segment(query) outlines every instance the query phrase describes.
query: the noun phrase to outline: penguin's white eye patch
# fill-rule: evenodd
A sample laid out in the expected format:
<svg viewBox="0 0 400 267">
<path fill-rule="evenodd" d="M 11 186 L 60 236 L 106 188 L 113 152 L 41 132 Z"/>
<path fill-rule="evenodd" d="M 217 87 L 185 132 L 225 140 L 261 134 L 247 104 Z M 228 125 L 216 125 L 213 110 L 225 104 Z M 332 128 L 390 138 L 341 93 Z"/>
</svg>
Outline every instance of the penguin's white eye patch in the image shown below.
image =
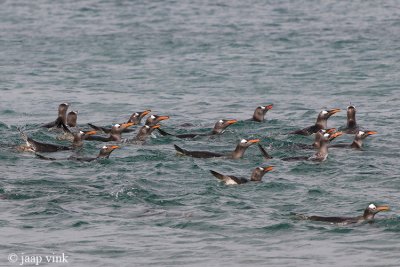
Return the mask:
<svg viewBox="0 0 400 267">
<path fill-rule="evenodd" d="M 324 114 L 324 115 L 328 113 L 328 111 L 324 110 L 323 109 L 322 114 Z"/>
<path fill-rule="evenodd" d="M 376 206 L 374 204 L 370 204 L 368 207 L 370 208 L 368 209 L 374 209 L 372 210 L 376 209 Z"/>
<path fill-rule="evenodd" d="M 265 170 L 261 167 L 258 167 L 259 170 Z"/>
<path fill-rule="evenodd" d="M 257 108 L 265 109 L 265 107 L 264 106 L 260 106 Z"/>
<path fill-rule="evenodd" d="M 103 146 L 102 149 L 107 149 L 107 146 Z"/>
<path fill-rule="evenodd" d="M 134 113 L 134 116 L 139 116 L 139 114 L 138 113 Z"/>
<path fill-rule="evenodd" d="M 223 120 L 219 120 L 219 123 L 223 123 Z"/>
<path fill-rule="evenodd" d="M 362 131 L 359 131 L 358 134 L 360 135 L 362 135 L 366 132 Z"/>
<path fill-rule="evenodd" d="M 327 134 L 326 132 L 323 136 L 326 138 L 330 137 L 329 136 L 328 132 Z"/>
<path fill-rule="evenodd" d="M 81 134 L 84 134 L 84 132 L 82 131 L 78 132 Z"/>
<path fill-rule="evenodd" d="M 239 142 L 242 143 L 247 143 L 247 140 L 245 139 L 243 139 Z"/>
<path fill-rule="evenodd" d="M 153 115 L 151 115 L 151 118 L 153 119 L 157 118 Z"/>
<path fill-rule="evenodd" d="M 145 126 L 147 129 L 151 127 L 147 125 L 146 125 Z"/>
<path fill-rule="evenodd" d="M 120 127 L 122 125 L 118 124 L 113 125 L 116 127 Z"/>
</svg>

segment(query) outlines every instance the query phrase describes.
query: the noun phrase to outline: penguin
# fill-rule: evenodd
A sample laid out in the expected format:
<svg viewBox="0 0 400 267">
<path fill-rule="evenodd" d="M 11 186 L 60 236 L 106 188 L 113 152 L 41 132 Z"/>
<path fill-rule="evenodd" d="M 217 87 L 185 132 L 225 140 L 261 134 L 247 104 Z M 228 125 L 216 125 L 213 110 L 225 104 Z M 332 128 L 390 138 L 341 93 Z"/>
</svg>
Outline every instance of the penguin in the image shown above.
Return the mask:
<svg viewBox="0 0 400 267">
<path fill-rule="evenodd" d="M 305 135 L 307 136 L 317 132 L 322 129 L 324 129 L 328 128 L 327 125 L 327 120 L 334 114 L 338 113 L 341 109 L 333 109 L 329 110 L 322 110 L 319 114 L 317 118 L 316 123 L 312 126 L 299 130 L 290 133 L 293 134 Z"/>
<path fill-rule="evenodd" d="M 235 150 L 233 152 L 225 153 L 218 153 L 206 151 L 190 151 L 183 149 L 178 146 L 174 144 L 174 146 L 177 152 L 181 154 L 197 158 L 207 158 L 220 157 L 224 157 L 232 159 L 237 159 L 242 158 L 247 148 L 254 144 L 259 142 L 261 140 L 257 139 L 254 139 L 250 140 L 242 139 L 237 145 Z"/>
<path fill-rule="evenodd" d="M 215 123 L 214 127 L 211 132 L 207 133 L 198 133 L 180 134 L 176 134 L 178 135 L 168 133 L 163 130 L 159 128 L 158 131 L 164 136 L 168 135 L 173 136 L 184 139 L 185 138 L 194 138 L 198 136 L 209 136 L 222 134 L 226 129 L 228 127 L 233 124 L 237 122 L 237 120 L 231 120 L 221 119 Z"/>
<path fill-rule="evenodd" d="M 51 128 L 55 127 L 60 128 L 62 127 L 62 122 L 65 126 L 67 122 L 67 112 L 69 105 L 68 103 L 63 103 L 59 105 L 58 110 L 58 116 L 56 120 L 52 122 L 42 125 L 42 127 L 47 128 Z"/>
<path fill-rule="evenodd" d="M 384 205 L 378 206 L 372 203 L 364 210 L 364 211 L 362 215 L 354 217 L 335 217 L 313 216 L 306 216 L 300 214 L 296 216 L 301 219 L 315 221 L 325 222 L 333 224 L 338 224 L 343 225 L 359 223 L 366 222 L 371 222 L 373 221 L 376 214 L 382 211 L 389 211 L 390 207 L 386 205 Z"/>
<path fill-rule="evenodd" d="M 371 135 L 377 134 L 377 132 L 375 131 L 371 131 L 367 130 L 365 131 L 358 131 L 355 135 L 354 141 L 350 144 L 343 144 L 339 143 L 337 144 L 333 144 L 328 147 L 332 148 L 349 148 L 360 149 L 362 148 L 363 140 L 367 137 Z"/>
<path fill-rule="evenodd" d="M 253 116 L 250 120 L 258 122 L 264 122 L 265 120 L 265 116 L 267 112 L 273 108 L 273 104 L 269 104 L 271 105 L 263 106 L 258 106 L 255 110 L 253 114 Z"/>
<path fill-rule="evenodd" d="M 122 133 L 124 130 L 125 129 L 132 126 L 134 124 L 132 123 L 124 123 L 122 124 L 115 124 L 112 128 L 109 136 L 107 137 L 99 136 L 95 135 L 89 136 L 85 139 L 88 140 L 93 141 L 110 142 L 110 141 L 121 142 L 122 140 Z"/>
<path fill-rule="evenodd" d="M 68 160 L 84 162 L 90 162 L 102 159 L 108 159 L 111 153 L 116 149 L 120 148 L 119 146 L 115 145 L 104 145 L 100 150 L 99 154 L 95 157 L 78 157 L 74 155 L 67 158 L 59 159 L 48 157 L 42 155 L 37 153 L 35 154 L 38 158 L 46 160 Z"/>
<path fill-rule="evenodd" d="M 127 122 L 128 123 L 133 123 L 133 125 L 139 125 L 144 117 L 145 116 L 151 112 L 151 110 L 144 110 L 146 111 L 139 112 L 135 112 L 132 114 Z M 93 125 L 95 124 L 88 123 L 88 125 L 92 128 L 97 131 L 102 131 L 105 133 L 109 133 L 111 132 L 111 128 L 104 127 Z M 130 132 L 134 131 L 134 129 L 128 128 L 127 128 L 122 131 L 124 132 Z"/>
<path fill-rule="evenodd" d="M 225 175 L 212 170 L 210 170 L 211 174 L 227 185 L 235 185 L 247 183 L 251 181 L 258 182 L 260 182 L 265 174 L 273 169 L 273 167 L 272 166 L 268 166 L 266 167 L 258 167 L 254 169 L 251 175 L 250 179 L 249 179 L 242 177 L 238 177 L 231 175 Z"/>
</svg>

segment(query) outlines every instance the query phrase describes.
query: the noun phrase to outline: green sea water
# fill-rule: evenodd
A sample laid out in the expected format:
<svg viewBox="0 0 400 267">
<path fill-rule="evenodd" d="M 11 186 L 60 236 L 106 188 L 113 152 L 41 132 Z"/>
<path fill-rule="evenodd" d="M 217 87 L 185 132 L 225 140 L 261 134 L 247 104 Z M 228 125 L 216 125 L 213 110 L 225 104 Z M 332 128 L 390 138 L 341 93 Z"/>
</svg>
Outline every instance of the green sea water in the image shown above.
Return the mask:
<svg viewBox="0 0 400 267">
<path fill-rule="evenodd" d="M 172 1 L 13 1 L 0 1 L 0 247 L 0 266 L 34 265 L 25 256 L 43 257 L 39 265 L 56 266 L 399 266 L 400 206 L 399 142 L 400 96 L 400 7 L 398 1 Z M 16 129 L 21 126 L 27 134 L 43 142 L 69 144 L 55 139 L 58 134 L 39 127 L 56 118 L 58 104 L 70 102 L 70 110 L 79 110 L 78 121 L 82 129 L 89 129 L 87 123 L 109 125 L 126 121 L 133 112 L 151 109 L 153 114 L 167 115 L 171 118 L 161 123 L 164 130 L 175 133 L 208 132 L 219 119 L 238 119 L 223 135 L 183 140 L 155 133 L 144 145 L 123 145 L 106 160 L 88 163 L 40 160 L 31 153 L 16 152 L 14 146 L 24 143 Z M 328 126 L 340 128 L 346 125 L 346 106 L 356 105 L 358 123 L 364 128 L 379 133 L 366 139 L 362 150 L 330 149 L 328 159 L 322 163 L 281 161 L 282 157 L 312 155 L 313 151 L 294 149 L 293 143 L 312 143 L 313 137 L 292 136 L 289 132 L 313 124 L 320 109 L 339 108 L 343 110 L 329 119 Z M 176 155 L 173 144 L 192 150 L 231 151 L 241 138 L 258 138 L 274 158 L 268 161 L 264 160 L 255 146 L 249 148 L 242 160 L 198 159 Z M 341 226 L 295 219 L 293 213 L 327 216 L 358 216 L 371 202 L 391 205 L 391 211 L 379 213 L 374 223 Z M 264 176 L 262 183 L 250 183 L 238 186 L 226 186 L 211 175 L 208 170 L 248 177 L 254 167 L 272 165 L 275 169 Z M 257 106 L 271 104 L 275 106 L 268 112 L 264 124 L 247 121 Z M 86 142 L 82 153 L 89 156 L 96 155 L 102 143 Z M 69 262 L 47 262 L 46 256 L 62 256 Z M 353 136 L 345 135 L 334 142 L 352 142 Z M 49 155 L 58 158 L 69 157 L 69 151 Z M 131 139 L 135 132 L 123 136 Z"/>
</svg>

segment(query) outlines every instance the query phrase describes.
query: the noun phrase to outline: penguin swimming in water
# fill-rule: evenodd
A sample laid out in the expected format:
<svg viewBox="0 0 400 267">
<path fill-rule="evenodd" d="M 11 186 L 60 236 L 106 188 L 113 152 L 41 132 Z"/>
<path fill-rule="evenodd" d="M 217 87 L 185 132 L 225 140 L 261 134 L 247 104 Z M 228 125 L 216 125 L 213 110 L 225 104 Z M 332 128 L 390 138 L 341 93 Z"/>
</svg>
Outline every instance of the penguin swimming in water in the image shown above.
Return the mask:
<svg viewBox="0 0 400 267">
<path fill-rule="evenodd" d="M 231 175 L 225 175 L 212 170 L 210 170 L 211 174 L 227 185 L 234 185 L 247 183 L 251 181 L 254 182 L 260 182 L 265 174 L 270 171 L 274 169 L 271 165 L 266 167 L 258 167 L 254 169 L 251 175 L 250 179 L 245 178 L 243 177 L 239 177 Z"/>
<path fill-rule="evenodd" d="M 162 134 L 160 135 L 166 136 L 168 135 L 183 139 L 188 138 L 194 138 L 198 136 L 205 136 L 218 135 L 223 133 L 226 129 L 228 127 L 233 124 L 237 122 L 237 120 L 233 120 L 221 119 L 215 123 L 214 127 L 211 132 L 207 133 L 199 133 L 179 134 L 172 134 L 168 133 L 161 129 L 157 130 Z"/>
<path fill-rule="evenodd" d="M 122 140 L 122 132 L 127 128 L 133 126 L 133 123 L 125 123 L 121 124 L 115 124 L 112 128 L 110 133 L 109 136 L 105 137 L 103 136 L 93 135 L 86 138 L 86 140 L 94 141 L 107 142 L 113 141 L 117 142 L 121 142 Z"/>
<path fill-rule="evenodd" d="M 108 159 L 111 153 L 116 149 L 120 148 L 119 146 L 115 145 L 104 145 L 100 150 L 99 154 L 95 157 L 83 157 L 71 156 L 67 158 L 59 159 L 47 157 L 37 153 L 35 154 L 38 158 L 46 160 L 70 160 L 84 162 L 90 162 L 102 159 Z"/>
<path fill-rule="evenodd" d="M 151 110 L 144 110 L 146 111 L 139 112 L 135 112 L 132 114 L 127 122 L 128 123 L 133 123 L 133 125 L 139 125 L 144 117 L 145 116 L 151 112 Z M 94 125 L 95 124 L 88 123 L 88 125 L 97 131 L 102 131 L 105 133 L 110 133 L 112 129 L 112 128 L 103 127 Z M 127 128 L 122 131 L 124 132 L 130 132 L 134 131 L 134 130 L 130 128 Z"/>
<path fill-rule="evenodd" d="M 282 158 L 283 161 L 295 161 L 300 160 L 317 161 L 321 162 L 326 160 L 328 156 L 328 143 L 337 137 L 343 135 L 343 133 L 341 132 L 337 132 L 330 134 L 328 133 L 324 133 L 320 141 L 320 145 L 317 152 L 313 155 L 312 156 L 308 156 L 292 157 Z"/>
<path fill-rule="evenodd" d="M 174 145 L 175 148 L 177 152 L 184 155 L 193 157 L 198 158 L 207 158 L 220 157 L 224 157 L 233 159 L 237 159 L 242 158 L 247 148 L 254 144 L 259 142 L 261 140 L 257 139 L 254 139 L 250 140 L 242 139 L 237 145 L 235 150 L 233 152 L 225 153 L 220 153 L 205 151 L 190 151 L 183 149 L 176 145 Z"/>
<path fill-rule="evenodd" d="M 375 131 L 371 131 L 365 130 L 367 131 L 358 131 L 355 135 L 354 141 L 350 144 L 343 144 L 339 143 L 337 144 L 333 144 L 328 147 L 332 148 L 349 148 L 360 149 L 362 148 L 363 140 L 367 137 L 371 135 L 377 134 L 377 132 Z"/>
<path fill-rule="evenodd" d="M 258 106 L 255 110 L 253 114 L 253 116 L 250 120 L 258 122 L 264 122 L 265 120 L 265 116 L 267 112 L 273 108 L 273 104 L 269 104 L 271 105 L 263 106 Z"/>
<path fill-rule="evenodd" d="M 63 103 L 59 105 L 58 110 L 58 116 L 56 120 L 52 122 L 44 124 L 42 127 L 47 128 L 52 128 L 54 127 L 61 128 L 63 123 L 65 126 L 67 122 L 67 112 L 69 105 L 68 103 Z"/>
<path fill-rule="evenodd" d="M 301 219 L 314 221 L 325 222 L 333 224 L 339 224 L 344 225 L 358 223 L 367 222 L 371 222 L 376 214 L 382 211 L 389 211 L 390 207 L 386 205 L 378 206 L 374 205 L 376 204 L 371 203 L 364 211 L 362 215 L 354 217 L 335 217 L 313 216 L 308 216 L 300 214 L 296 216 Z"/>
<path fill-rule="evenodd" d="M 327 129 L 327 120 L 333 115 L 339 112 L 341 110 L 339 109 L 332 109 L 330 110 L 322 110 L 319 114 L 318 116 L 315 124 L 306 128 L 292 132 L 290 133 L 294 134 L 305 135 L 307 136 L 317 132 L 322 129 Z"/>
</svg>

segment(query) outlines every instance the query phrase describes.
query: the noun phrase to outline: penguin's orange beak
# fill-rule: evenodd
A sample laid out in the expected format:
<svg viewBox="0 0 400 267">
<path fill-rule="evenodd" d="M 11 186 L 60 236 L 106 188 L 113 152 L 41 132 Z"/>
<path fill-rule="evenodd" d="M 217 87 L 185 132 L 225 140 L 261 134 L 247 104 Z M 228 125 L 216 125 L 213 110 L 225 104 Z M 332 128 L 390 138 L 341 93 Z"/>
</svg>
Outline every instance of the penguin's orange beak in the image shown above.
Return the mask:
<svg viewBox="0 0 400 267">
<path fill-rule="evenodd" d="M 343 132 L 336 132 L 334 133 L 329 136 L 329 140 L 332 140 L 337 137 L 343 135 Z"/>
<path fill-rule="evenodd" d="M 331 116 L 332 115 L 341 111 L 340 109 L 331 109 L 333 110 L 329 110 L 328 112 Z"/>
<path fill-rule="evenodd" d="M 152 111 L 150 110 L 146 110 L 142 112 L 142 116 L 144 116 L 150 113 Z"/>
<path fill-rule="evenodd" d="M 326 129 L 326 131 L 328 134 L 332 134 L 333 133 L 336 131 L 336 128 L 329 128 L 331 129 Z"/>
<path fill-rule="evenodd" d="M 169 119 L 171 117 L 167 116 L 159 116 L 157 119 L 160 121 Z"/>
<path fill-rule="evenodd" d="M 390 209 L 390 207 L 386 205 L 381 205 L 383 206 L 377 206 L 376 210 L 379 211 L 389 211 Z"/>
<path fill-rule="evenodd" d="M 93 135 L 97 133 L 97 131 L 89 131 L 85 132 L 85 135 Z"/>
<path fill-rule="evenodd" d="M 272 104 L 265 106 L 266 109 L 269 110 L 273 108 L 273 104 Z"/>
<path fill-rule="evenodd" d="M 251 139 L 253 140 L 248 140 L 248 143 L 256 143 L 260 142 L 260 139 Z"/>
<path fill-rule="evenodd" d="M 237 122 L 237 120 L 228 120 L 227 123 L 227 124 L 231 125 L 229 124 L 233 124 Z"/>
<path fill-rule="evenodd" d="M 367 131 L 366 134 L 369 135 L 373 135 L 378 133 L 375 131 Z"/>
<path fill-rule="evenodd" d="M 264 169 L 264 172 L 268 172 L 273 170 L 273 166 L 270 166 L 262 168 Z"/>
<path fill-rule="evenodd" d="M 134 125 L 134 123 L 132 122 L 128 122 L 130 123 L 125 123 L 121 124 L 122 127 L 127 128 Z"/>
</svg>

